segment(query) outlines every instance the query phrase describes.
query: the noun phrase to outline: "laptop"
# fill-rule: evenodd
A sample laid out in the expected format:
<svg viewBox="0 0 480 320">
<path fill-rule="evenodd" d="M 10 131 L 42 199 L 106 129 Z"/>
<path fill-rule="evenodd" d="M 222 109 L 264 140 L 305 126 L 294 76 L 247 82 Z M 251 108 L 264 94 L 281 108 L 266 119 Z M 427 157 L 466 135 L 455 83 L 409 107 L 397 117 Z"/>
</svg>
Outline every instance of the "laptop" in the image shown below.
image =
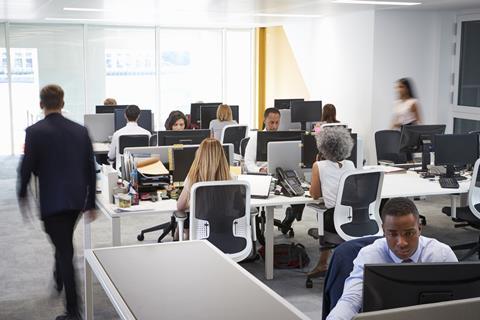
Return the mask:
<svg viewBox="0 0 480 320">
<path fill-rule="evenodd" d="M 236 179 L 249 182 L 251 191 L 251 198 L 264 199 L 268 198 L 270 191 L 270 187 L 272 179 L 272 176 L 268 175 L 258 175 L 252 174 L 254 175 L 239 175 Z"/>
</svg>

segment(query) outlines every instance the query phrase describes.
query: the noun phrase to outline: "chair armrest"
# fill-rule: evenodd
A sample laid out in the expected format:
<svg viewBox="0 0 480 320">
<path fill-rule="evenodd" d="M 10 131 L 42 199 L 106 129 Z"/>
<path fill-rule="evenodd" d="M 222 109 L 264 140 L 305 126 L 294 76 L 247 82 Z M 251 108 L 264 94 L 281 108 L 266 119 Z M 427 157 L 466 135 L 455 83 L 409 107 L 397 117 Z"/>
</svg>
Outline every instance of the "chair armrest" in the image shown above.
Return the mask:
<svg viewBox="0 0 480 320">
<path fill-rule="evenodd" d="M 320 211 L 323 212 L 327 210 L 328 209 L 325 205 L 324 203 L 310 203 L 306 205 L 316 211 Z"/>
<path fill-rule="evenodd" d="M 181 221 L 185 221 L 187 218 L 189 214 L 189 211 L 181 211 L 177 210 L 173 212 L 175 219 Z"/>
</svg>

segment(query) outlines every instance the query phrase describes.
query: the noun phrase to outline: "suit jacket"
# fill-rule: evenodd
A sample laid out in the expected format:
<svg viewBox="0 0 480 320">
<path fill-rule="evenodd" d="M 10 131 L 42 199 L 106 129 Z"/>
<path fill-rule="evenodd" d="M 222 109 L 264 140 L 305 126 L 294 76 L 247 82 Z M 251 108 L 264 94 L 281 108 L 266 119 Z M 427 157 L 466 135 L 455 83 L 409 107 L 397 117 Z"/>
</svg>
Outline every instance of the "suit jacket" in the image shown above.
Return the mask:
<svg viewBox="0 0 480 320">
<path fill-rule="evenodd" d="M 82 211 L 91 209 L 95 207 L 96 177 L 92 144 L 86 128 L 64 117 L 59 113 L 53 113 L 48 115 L 42 120 L 27 128 L 26 132 L 24 156 L 20 168 L 18 197 L 25 197 L 29 180 L 32 173 L 38 176 L 40 193 L 40 210 L 42 219 L 69 210 Z"/>
</svg>

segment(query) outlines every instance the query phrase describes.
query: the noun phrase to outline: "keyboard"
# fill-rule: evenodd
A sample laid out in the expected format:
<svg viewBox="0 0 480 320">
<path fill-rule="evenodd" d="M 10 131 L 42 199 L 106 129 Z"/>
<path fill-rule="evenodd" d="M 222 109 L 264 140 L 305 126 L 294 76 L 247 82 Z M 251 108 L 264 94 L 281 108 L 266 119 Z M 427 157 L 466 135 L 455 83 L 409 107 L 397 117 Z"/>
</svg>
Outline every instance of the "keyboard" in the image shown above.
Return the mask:
<svg viewBox="0 0 480 320">
<path fill-rule="evenodd" d="M 459 187 L 459 185 L 456 179 L 455 178 L 451 178 L 441 177 L 439 180 L 440 186 L 443 188 L 449 188 L 458 189 Z"/>
</svg>

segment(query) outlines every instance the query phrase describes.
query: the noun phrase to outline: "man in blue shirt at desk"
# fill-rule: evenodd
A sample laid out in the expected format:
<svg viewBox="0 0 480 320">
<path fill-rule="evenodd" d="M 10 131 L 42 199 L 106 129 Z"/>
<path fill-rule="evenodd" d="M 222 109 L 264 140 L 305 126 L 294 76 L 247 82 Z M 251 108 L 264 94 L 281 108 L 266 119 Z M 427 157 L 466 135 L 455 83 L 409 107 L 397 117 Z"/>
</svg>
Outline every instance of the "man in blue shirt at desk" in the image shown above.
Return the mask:
<svg viewBox="0 0 480 320">
<path fill-rule="evenodd" d="M 382 212 L 383 229 L 385 237 L 377 240 L 372 244 L 361 249 L 357 257 L 354 261 L 354 265 L 353 270 L 345 282 L 343 294 L 333 310 L 328 315 L 327 320 L 337 320 L 335 319 L 350 320 L 360 311 L 362 304 L 364 264 L 392 263 L 446 262 L 457 262 L 457 259 L 450 247 L 434 239 L 421 236 L 421 225 L 419 222 L 419 213 L 414 203 L 410 200 L 406 198 L 392 198 L 385 205 Z"/>
</svg>

